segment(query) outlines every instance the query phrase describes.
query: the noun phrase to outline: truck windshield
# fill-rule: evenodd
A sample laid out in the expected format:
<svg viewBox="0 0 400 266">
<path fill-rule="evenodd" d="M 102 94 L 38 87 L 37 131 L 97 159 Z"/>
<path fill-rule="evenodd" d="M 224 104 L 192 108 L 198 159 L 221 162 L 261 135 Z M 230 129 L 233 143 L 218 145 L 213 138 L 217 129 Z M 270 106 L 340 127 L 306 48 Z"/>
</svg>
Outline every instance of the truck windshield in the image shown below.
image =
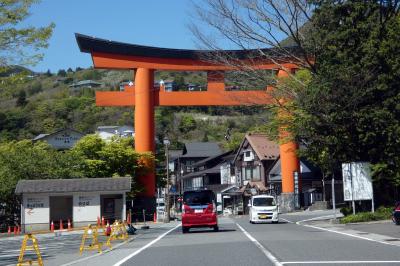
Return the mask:
<svg viewBox="0 0 400 266">
<path fill-rule="evenodd" d="M 253 206 L 275 206 L 276 204 L 275 205 L 275 200 L 272 198 L 254 198 L 253 201 Z"/>
</svg>

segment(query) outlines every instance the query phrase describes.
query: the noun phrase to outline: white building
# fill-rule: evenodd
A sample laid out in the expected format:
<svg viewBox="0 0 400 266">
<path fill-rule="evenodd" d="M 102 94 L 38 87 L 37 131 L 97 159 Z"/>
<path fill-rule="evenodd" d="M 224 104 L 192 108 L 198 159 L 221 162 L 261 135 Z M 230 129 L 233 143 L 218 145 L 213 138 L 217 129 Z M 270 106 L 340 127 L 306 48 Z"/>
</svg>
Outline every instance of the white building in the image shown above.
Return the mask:
<svg viewBox="0 0 400 266">
<path fill-rule="evenodd" d="M 96 224 L 99 217 L 103 217 L 111 223 L 115 220 L 126 220 L 126 193 L 131 190 L 131 177 L 121 177 L 119 178 L 92 178 L 70 179 L 20 180 L 17 185 L 15 193 L 22 196 L 21 207 L 21 225 L 23 232 L 29 232 L 41 230 L 49 230 L 52 222 L 57 230 L 60 226 L 61 220 L 65 228 L 67 228 L 68 219 L 73 227 L 82 227 L 91 224 Z"/>
<path fill-rule="evenodd" d="M 99 126 L 97 129 L 96 134 L 98 134 L 102 140 L 109 140 L 113 137 L 115 136 L 120 137 L 134 137 L 135 135 L 134 128 L 131 126 Z"/>
<path fill-rule="evenodd" d="M 56 132 L 49 134 L 40 134 L 33 139 L 33 141 L 45 141 L 55 149 L 60 150 L 71 149 L 75 144 L 77 142 L 84 136 L 84 134 L 75 130 L 71 129 L 63 129 Z"/>
</svg>

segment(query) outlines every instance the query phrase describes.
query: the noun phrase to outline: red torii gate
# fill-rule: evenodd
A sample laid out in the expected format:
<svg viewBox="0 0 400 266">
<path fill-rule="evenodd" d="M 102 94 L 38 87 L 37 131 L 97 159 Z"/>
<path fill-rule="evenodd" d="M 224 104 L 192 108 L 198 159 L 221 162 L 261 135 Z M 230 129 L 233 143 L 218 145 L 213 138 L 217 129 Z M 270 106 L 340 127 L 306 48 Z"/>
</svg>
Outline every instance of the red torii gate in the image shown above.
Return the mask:
<svg viewBox="0 0 400 266">
<path fill-rule="evenodd" d="M 135 106 L 135 149 L 139 152 L 150 152 L 155 153 L 154 135 L 154 106 L 225 106 L 248 105 L 262 105 L 272 103 L 272 99 L 266 91 L 226 91 L 224 81 L 224 71 L 234 70 L 234 66 L 212 63 L 204 60 L 204 56 L 212 53 L 212 51 L 171 49 L 143 46 L 117 42 L 76 34 L 76 39 L 81 52 L 91 53 L 94 68 L 136 70 L 134 87 L 126 87 L 125 91 L 111 91 L 107 92 L 101 91 L 96 92 L 96 106 Z M 207 71 L 207 91 L 175 92 L 169 92 L 154 89 L 154 70 L 197 71 Z M 280 154 L 282 174 L 282 194 L 289 196 L 284 198 L 293 198 L 294 188 L 293 172 L 299 172 L 299 161 L 296 155 L 297 146 L 296 142 L 289 142 L 280 145 Z M 258 69 L 265 69 L 278 70 L 278 77 L 288 75 L 282 68 L 290 70 L 299 68 L 295 64 L 281 61 L 279 66 L 267 60 L 260 60 L 254 67 Z M 139 177 L 138 181 L 146 188 L 143 196 L 154 199 L 155 191 L 155 174 L 151 173 L 146 176 Z M 245 62 L 250 54 L 255 54 L 256 51 L 232 50 L 234 51 L 224 51 Z"/>
</svg>

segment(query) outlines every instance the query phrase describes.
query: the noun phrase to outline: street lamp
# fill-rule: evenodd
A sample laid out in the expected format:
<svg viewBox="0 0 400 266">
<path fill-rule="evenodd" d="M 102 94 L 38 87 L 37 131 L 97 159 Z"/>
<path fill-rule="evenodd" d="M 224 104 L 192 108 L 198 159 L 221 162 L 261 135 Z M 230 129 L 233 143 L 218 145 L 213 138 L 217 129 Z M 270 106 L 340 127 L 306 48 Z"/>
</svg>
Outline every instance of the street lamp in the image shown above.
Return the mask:
<svg viewBox="0 0 400 266">
<path fill-rule="evenodd" d="M 170 220 L 170 213 L 169 194 L 169 153 L 168 148 L 170 144 L 170 142 L 167 136 L 163 139 L 163 143 L 165 146 L 166 165 L 166 187 L 165 199 L 166 213 L 166 222 L 169 222 Z"/>
</svg>

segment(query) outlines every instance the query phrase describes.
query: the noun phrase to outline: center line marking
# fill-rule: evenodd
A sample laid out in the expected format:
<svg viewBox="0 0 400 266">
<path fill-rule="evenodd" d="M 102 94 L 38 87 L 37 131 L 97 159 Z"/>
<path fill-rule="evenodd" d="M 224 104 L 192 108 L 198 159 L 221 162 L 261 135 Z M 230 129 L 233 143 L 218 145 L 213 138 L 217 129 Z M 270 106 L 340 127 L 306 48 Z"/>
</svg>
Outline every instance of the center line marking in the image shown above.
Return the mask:
<svg viewBox="0 0 400 266">
<path fill-rule="evenodd" d="M 275 266 L 282 266 L 282 265 L 276 257 L 269 251 L 263 246 L 252 236 L 242 227 L 237 223 L 236 224 L 243 233 L 259 248 L 266 256 Z"/>
<path fill-rule="evenodd" d="M 118 262 L 113 265 L 114 266 L 119 266 L 121 265 L 144 250 L 151 246 L 155 243 L 160 240 L 168 234 L 174 230 L 181 226 L 181 224 L 178 224 L 178 225 L 164 233 L 144 246 L 128 256 L 124 258 Z"/>
</svg>

